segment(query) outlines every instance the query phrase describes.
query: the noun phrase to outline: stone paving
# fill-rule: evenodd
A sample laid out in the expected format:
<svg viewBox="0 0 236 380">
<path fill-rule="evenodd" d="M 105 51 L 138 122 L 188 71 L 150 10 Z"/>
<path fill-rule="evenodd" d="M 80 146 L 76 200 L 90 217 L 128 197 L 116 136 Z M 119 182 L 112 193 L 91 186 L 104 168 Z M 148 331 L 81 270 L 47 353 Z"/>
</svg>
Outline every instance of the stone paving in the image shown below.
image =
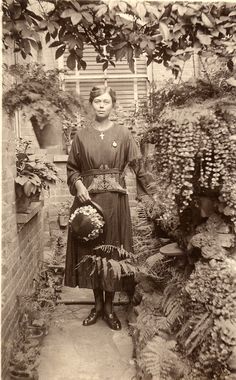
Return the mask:
<svg viewBox="0 0 236 380">
<path fill-rule="evenodd" d="M 92 306 L 90 305 L 71 305 L 59 304 L 54 313 L 48 335 L 44 339 L 43 345 L 41 349 L 40 364 L 38 369 L 39 375 L 39 380 L 131 380 L 135 379 L 135 364 L 132 357 L 133 349 L 132 340 L 128 333 L 126 321 L 126 314 L 124 305 L 115 307 L 116 312 L 120 319 L 123 327 L 121 331 L 114 331 L 109 328 L 103 320 L 99 320 L 95 325 L 84 327 L 82 324 L 83 319 L 87 316 Z M 62 300 L 71 301 L 92 301 L 93 299 L 91 290 L 63 288 Z"/>
</svg>

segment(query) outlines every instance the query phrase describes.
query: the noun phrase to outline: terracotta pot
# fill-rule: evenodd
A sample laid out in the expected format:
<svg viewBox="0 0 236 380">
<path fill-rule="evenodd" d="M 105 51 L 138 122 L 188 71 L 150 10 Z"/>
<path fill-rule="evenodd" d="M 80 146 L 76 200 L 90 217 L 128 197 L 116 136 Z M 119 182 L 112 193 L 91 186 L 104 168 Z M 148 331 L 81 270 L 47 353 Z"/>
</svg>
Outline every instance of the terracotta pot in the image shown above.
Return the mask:
<svg viewBox="0 0 236 380">
<path fill-rule="evenodd" d="M 199 205 L 201 216 L 202 217 L 208 217 L 214 213 L 215 212 L 215 208 L 217 200 L 217 198 L 204 196 L 200 196 L 199 199 Z"/>
<path fill-rule="evenodd" d="M 173 257 L 178 256 L 184 256 L 185 254 L 185 252 L 179 247 L 177 243 L 170 243 L 160 248 L 160 253 L 165 256 L 169 256 Z"/>
<path fill-rule="evenodd" d="M 31 198 L 32 202 L 39 202 L 40 201 L 41 193 L 42 192 L 37 192 L 34 194 L 32 194 L 30 198 Z"/>
<path fill-rule="evenodd" d="M 26 195 L 22 195 L 19 199 L 17 196 L 16 201 L 16 212 L 19 213 L 29 213 L 30 211 L 30 206 L 32 199 L 29 197 L 24 196 Z"/>
<path fill-rule="evenodd" d="M 69 154 L 71 149 L 71 144 L 70 143 L 66 143 L 66 153 Z"/>
<path fill-rule="evenodd" d="M 11 369 L 9 373 L 10 379 L 19 380 L 36 380 L 38 379 L 38 375 L 36 371 L 28 372 L 23 370 L 15 369 Z"/>
<path fill-rule="evenodd" d="M 58 219 L 59 225 L 60 227 L 65 228 L 67 227 L 69 219 L 69 217 L 64 215 L 59 215 Z"/>
<path fill-rule="evenodd" d="M 28 339 L 29 341 L 33 340 L 34 341 L 38 341 L 36 342 L 41 343 L 42 340 L 44 335 L 44 331 L 43 328 L 38 327 L 34 326 L 29 326 L 28 329 L 29 334 Z"/>
<path fill-rule="evenodd" d="M 43 129 L 40 129 L 40 127 L 34 119 L 32 117 L 31 121 L 33 126 L 34 132 L 38 141 L 39 145 L 41 149 L 45 149 L 52 146 L 62 146 L 62 128 L 61 123 L 59 118 L 55 120 L 54 124 L 49 124 L 45 125 Z"/>
</svg>

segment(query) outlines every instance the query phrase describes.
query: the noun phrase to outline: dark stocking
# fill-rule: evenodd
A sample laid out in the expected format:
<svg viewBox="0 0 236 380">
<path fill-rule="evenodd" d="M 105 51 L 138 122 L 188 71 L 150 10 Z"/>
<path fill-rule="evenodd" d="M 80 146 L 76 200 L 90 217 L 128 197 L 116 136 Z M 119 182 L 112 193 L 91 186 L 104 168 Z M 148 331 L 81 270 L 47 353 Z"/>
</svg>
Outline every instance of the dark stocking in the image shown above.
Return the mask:
<svg viewBox="0 0 236 380">
<path fill-rule="evenodd" d="M 95 307 L 97 312 L 103 310 L 104 304 L 103 294 L 103 290 L 101 289 L 93 289 L 94 296 L 95 300 Z"/>
<path fill-rule="evenodd" d="M 105 295 L 105 311 L 107 314 L 111 314 L 113 311 L 113 301 L 115 294 L 115 292 L 107 292 L 106 290 Z"/>
</svg>

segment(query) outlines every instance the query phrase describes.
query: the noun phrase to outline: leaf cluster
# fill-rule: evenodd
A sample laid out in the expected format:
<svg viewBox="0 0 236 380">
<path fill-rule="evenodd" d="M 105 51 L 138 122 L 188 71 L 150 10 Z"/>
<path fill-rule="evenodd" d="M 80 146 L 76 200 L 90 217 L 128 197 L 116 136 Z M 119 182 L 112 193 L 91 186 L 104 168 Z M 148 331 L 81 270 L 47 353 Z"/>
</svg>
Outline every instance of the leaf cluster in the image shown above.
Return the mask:
<svg viewBox="0 0 236 380">
<path fill-rule="evenodd" d="M 89 279 L 93 283 L 94 280 L 96 284 L 96 279 L 100 278 L 103 284 L 103 288 L 109 291 L 113 291 L 116 284 L 120 284 L 122 278 L 129 276 L 134 277 L 136 272 L 136 267 L 132 263 L 133 255 L 125 250 L 123 247 L 119 247 L 111 245 L 104 245 L 96 247 L 93 251 L 94 255 L 86 255 L 81 259 L 76 268 L 83 276 Z"/>
<path fill-rule="evenodd" d="M 24 372 L 28 378 L 37 378 L 37 368 L 39 364 L 40 343 L 34 340 L 30 339 L 31 329 L 39 330 L 45 334 L 47 333 L 49 320 L 54 309 L 56 299 L 54 290 L 51 286 L 48 279 L 47 272 L 44 268 L 40 268 L 38 274 L 36 275 L 31 288 L 32 290 L 30 294 L 17 296 L 18 314 L 19 319 L 17 332 L 15 333 L 10 355 L 10 364 L 9 369 L 13 374 L 20 370 Z"/>
<path fill-rule="evenodd" d="M 22 109 L 37 128 L 42 129 L 49 124 L 56 121 L 60 126 L 61 122 L 61 119 L 68 123 L 73 121 L 76 122 L 76 115 L 81 107 L 81 102 L 77 94 L 63 91 L 60 84 L 59 77 L 60 70 L 45 70 L 42 64 L 32 63 L 24 65 L 18 65 L 5 66 L 5 71 L 15 78 L 15 82 L 3 95 L 3 107 L 11 116 L 17 110 Z"/>
<path fill-rule="evenodd" d="M 158 336 L 149 341 L 142 353 L 142 359 L 145 365 L 147 373 L 152 375 L 152 378 L 156 378 L 166 380 L 182 378 L 184 371 L 183 367 L 180 362 L 179 358 L 175 351 L 175 346 L 176 342 L 171 340 L 167 341 Z"/>
<path fill-rule="evenodd" d="M 77 0 L 52 2 L 48 1 L 51 6 L 47 12 L 41 4 L 43 12 L 31 10 L 29 0 L 19 1 L 4 1 L 3 2 L 3 39 L 5 48 L 13 48 L 15 52 L 20 52 L 24 59 L 31 52 L 31 48 L 38 50 L 40 43 L 40 32 L 45 32 L 45 38 L 52 48 L 56 48 L 56 58 L 60 57 L 68 48 L 69 52 L 67 63 L 70 70 L 86 68 L 86 62 L 83 57 L 85 43 L 93 46 L 98 54 L 97 61 L 103 64 L 103 69 L 107 68 L 109 64 L 115 66 L 114 62 L 126 58 L 131 71 L 134 71 L 134 60 L 143 52 L 147 57 L 147 63 L 154 61 L 171 67 L 174 73 L 180 71 L 180 63 L 188 59 L 191 55 L 194 49 L 201 53 L 207 50 L 213 51 L 218 54 L 227 56 L 232 64 L 231 58 L 235 51 L 235 34 L 236 16 L 235 5 L 230 3 L 198 3 L 177 3 L 169 2 L 152 4 L 147 2 L 124 0 L 105 0 L 98 4 L 96 1 L 82 3 Z M 106 53 L 102 49 L 106 45 Z"/>
<path fill-rule="evenodd" d="M 168 178 L 168 188 L 172 190 L 172 205 L 169 203 L 169 209 L 176 207 L 181 214 L 187 207 L 193 203 L 195 197 L 200 195 L 221 196 L 221 201 L 225 203 L 224 207 L 228 206 L 227 211 L 233 222 L 235 219 L 235 191 L 233 183 L 236 179 L 235 156 L 235 141 L 231 138 L 233 131 L 232 126 L 236 117 L 227 110 L 227 101 L 230 105 L 230 98 L 226 98 L 221 104 L 217 101 L 213 101 L 191 105 L 191 114 L 186 104 L 184 107 L 175 109 L 167 107 L 161 118 L 149 132 L 145 135 L 145 140 L 155 144 L 156 148 L 157 175 L 161 182 L 165 183 Z"/>
<path fill-rule="evenodd" d="M 49 184 L 54 183 L 61 180 L 58 173 L 56 166 L 52 163 L 34 155 L 30 151 L 31 141 L 19 138 L 16 150 L 16 165 L 17 175 L 15 179 L 15 182 L 17 186 L 16 190 L 19 197 L 24 192 L 26 196 L 30 196 L 25 192 L 25 186 L 27 182 L 30 186 L 30 193 L 42 192 L 40 191 L 43 189 L 49 190 Z"/>
</svg>

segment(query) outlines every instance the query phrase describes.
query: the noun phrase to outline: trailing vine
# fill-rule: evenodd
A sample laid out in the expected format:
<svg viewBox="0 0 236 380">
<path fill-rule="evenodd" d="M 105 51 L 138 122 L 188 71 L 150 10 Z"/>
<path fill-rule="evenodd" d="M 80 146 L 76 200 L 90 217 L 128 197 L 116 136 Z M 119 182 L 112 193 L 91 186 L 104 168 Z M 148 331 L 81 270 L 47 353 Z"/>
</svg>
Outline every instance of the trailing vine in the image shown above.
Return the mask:
<svg viewBox="0 0 236 380">
<path fill-rule="evenodd" d="M 234 132 L 235 114 L 229 109 L 234 100 L 228 97 L 220 101 L 210 100 L 203 102 L 196 103 L 191 105 L 191 112 L 189 112 L 189 107 L 174 108 L 167 106 L 164 110 L 160 119 L 148 133 L 144 136 L 144 141 L 154 143 L 156 147 L 155 159 L 156 157 L 157 174 L 160 183 L 168 189 L 165 194 L 171 191 L 172 195 L 169 199 L 168 209 L 170 213 L 174 212 L 177 207 L 181 215 L 185 209 L 194 204 L 196 197 L 202 195 L 219 197 L 224 206 L 222 212 L 227 214 L 236 227 L 236 203 L 235 188 L 234 184 L 236 180 L 236 164 L 235 141 L 231 137 Z"/>
</svg>

